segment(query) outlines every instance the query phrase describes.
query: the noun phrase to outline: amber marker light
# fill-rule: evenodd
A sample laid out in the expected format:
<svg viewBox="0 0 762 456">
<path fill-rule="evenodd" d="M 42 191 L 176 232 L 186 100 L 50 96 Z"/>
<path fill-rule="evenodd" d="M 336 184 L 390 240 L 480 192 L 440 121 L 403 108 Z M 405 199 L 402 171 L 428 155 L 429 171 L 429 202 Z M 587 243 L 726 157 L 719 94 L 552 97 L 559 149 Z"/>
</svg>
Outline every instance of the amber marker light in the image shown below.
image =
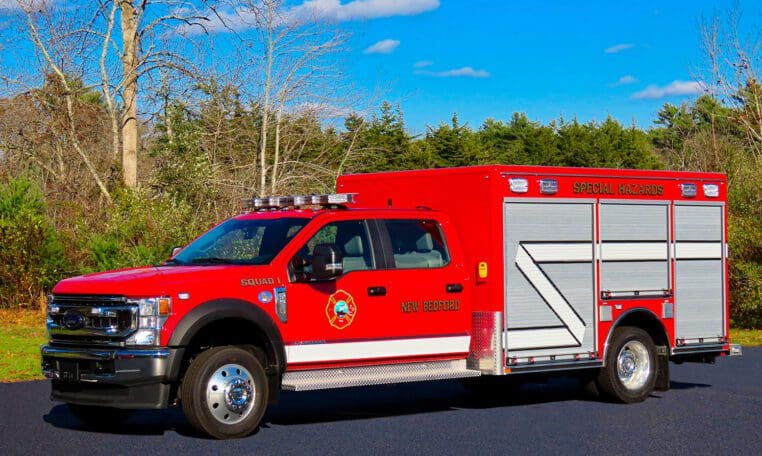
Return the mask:
<svg viewBox="0 0 762 456">
<path fill-rule="evenodd" d="M 488 276 L 488 265 L 486 261 L 482 261 L 477 264 L 476 271 L 476 283 L 486 283 Z"/>
<path fill-rule="evenodd" d="M 171 311 L 171 302 L 169 298 L 159 298 L 158 301 L 158 314 L 161 315 L 169 315 Z"/>
</svg>

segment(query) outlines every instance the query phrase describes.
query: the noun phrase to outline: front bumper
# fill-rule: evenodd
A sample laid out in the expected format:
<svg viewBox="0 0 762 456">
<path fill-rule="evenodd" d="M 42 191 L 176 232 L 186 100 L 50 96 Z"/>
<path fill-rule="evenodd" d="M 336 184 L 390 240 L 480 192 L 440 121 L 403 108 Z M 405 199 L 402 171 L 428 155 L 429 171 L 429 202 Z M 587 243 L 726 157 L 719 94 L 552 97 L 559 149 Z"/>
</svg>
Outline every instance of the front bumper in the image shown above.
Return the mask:
<svg viewBox="0 0 762 456">
<path fill-rule="evenodd" d="M 141 349 L 107 349 L 84 347 L 43 346 L 41 350 L 42 358 L 42 374 L 52 380 L 52 388 L 51 399 L 69 403 L 126 408 L 165 408 L 168 404 L 172 385 L 176 380 L 178 367 L 183 354 L 183 349 L 161 347 Z"/>
</svg>

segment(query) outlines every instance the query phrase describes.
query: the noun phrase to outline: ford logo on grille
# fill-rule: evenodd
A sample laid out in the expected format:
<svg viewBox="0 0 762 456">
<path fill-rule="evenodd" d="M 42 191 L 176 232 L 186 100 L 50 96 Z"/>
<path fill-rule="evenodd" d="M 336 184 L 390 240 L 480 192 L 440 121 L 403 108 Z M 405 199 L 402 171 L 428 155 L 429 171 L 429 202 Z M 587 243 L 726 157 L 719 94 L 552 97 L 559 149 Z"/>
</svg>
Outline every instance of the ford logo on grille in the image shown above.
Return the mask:
<svg viewBox="0 0 762 456">
<path fill-rule="evenodd" d="M 84 325 L 85 317 L 79 311 L 73 310 L 68 310 L 64 315 L 62 320 L 63 326 L 70 330 L 75 330 L 80 328 Z"/>
</svg>

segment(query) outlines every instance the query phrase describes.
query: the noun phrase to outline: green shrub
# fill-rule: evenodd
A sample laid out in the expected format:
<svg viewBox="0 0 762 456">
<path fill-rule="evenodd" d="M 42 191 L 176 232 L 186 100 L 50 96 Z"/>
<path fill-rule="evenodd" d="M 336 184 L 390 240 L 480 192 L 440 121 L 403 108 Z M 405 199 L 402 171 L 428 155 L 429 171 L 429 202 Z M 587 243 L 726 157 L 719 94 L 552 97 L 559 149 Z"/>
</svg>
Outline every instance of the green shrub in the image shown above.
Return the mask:
<svg viewBox="0 0 762 456">
<path fill-rule="evenodd" d="M 51 223 L 46 217 L 46 209 L 42 193 L 38 187 L 24 177 L 10 180 L 7 184 L 0 184 L 0 307 L 25 307 L 30 305 L 59 279 L 65 269 L 66 263 L 63 248 Z"/>
<path fill-rule="evenodd" d="M 736 327 L 747 328 L 762 328 L 762 202 L 758 188 L 758 179 L 737 180 L 730 193 L 729 242 L 731 255 L 729 260 L 730 308 L 731 324 Z"/>
<path fill-rule="evenodd" d="M 101 225 L 90 228 L 91 232 L 84 235 L 86 240 L 84 248 L 89 252 L 91 264 L 82 266 L 82 272 L 100 271 L 128 267 L 158 264 L 168 257 L 173 246 L 185 245 L 209 225 L 199 220 L 188 204 L 167 196 L 156 196 L 144 189 L 135 190 L 121 190 L 114 193 L 114 204 L 107 209 L 105 222 Z"/>
<path fill-rule="evenodd" d="M 730 262 L 730 277 L 731 299 L 730 314 L 732 326 L 742 328 L 762 328 L 762 267 L 759 263 L 744 261 Z"/>
</svg>

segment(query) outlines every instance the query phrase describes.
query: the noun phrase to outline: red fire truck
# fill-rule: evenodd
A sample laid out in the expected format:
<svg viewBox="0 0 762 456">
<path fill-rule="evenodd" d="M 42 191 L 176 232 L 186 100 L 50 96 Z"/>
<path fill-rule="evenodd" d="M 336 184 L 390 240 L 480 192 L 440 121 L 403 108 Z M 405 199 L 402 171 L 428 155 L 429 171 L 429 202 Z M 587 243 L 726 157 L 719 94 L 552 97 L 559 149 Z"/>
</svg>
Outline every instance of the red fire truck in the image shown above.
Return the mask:
<svg viewBox="0 0 762 456">
<path fill-rule="evenodd" d="M 654 390 L 669 389 L 669 361 L 712 362 L 718 356 L 741 353 L 728 339 L 726 176 L 708 173 L 510 166 L 492 166 L 350 175 L 339 177 L 336 194 L 251 199 L 248 212 L 226 220 L 178 251 L 162 265 L 91 274 L 60 281 L 49 298 L 48 315 L 49 343 L 42 348 L 42 371 L 52 382 L 52 400 L 65 402 L 79 419 L 96 423 L 124 418 L 130 409 L 181 406 L 191 425 L 216 438 L 242 437 L 257 429 L 267 405 L 276 401 L 281 390 L 297 391 L 453 378 L 500 387 L 496 379 L 527 378 L 526 374 L 569 373 L 588 375 L 606 397 L 626 403 L 642 401 Z"/>
</svg>

